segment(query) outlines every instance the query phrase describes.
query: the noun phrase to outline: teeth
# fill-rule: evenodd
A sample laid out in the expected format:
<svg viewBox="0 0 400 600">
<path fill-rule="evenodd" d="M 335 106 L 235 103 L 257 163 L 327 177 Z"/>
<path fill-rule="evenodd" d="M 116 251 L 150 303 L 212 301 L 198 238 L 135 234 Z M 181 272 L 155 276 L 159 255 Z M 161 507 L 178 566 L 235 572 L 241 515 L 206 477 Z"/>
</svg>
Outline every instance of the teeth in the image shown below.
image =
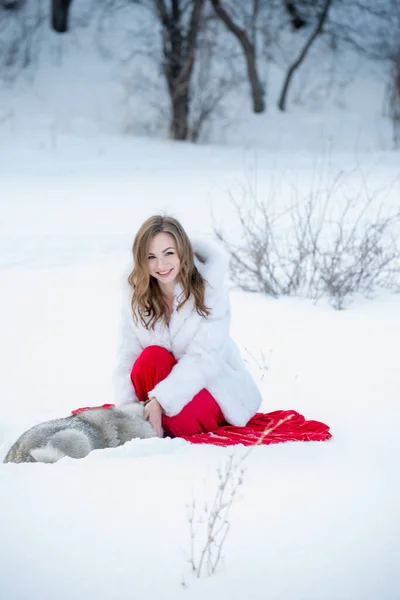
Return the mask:
<svg viewBox="0 0 400 600">
<path fill-rule="evenodd" d="M 170 269 L 164 272 L 159 272 L 159 274 L 163 275 L 169 273 Z"/>
</svg>

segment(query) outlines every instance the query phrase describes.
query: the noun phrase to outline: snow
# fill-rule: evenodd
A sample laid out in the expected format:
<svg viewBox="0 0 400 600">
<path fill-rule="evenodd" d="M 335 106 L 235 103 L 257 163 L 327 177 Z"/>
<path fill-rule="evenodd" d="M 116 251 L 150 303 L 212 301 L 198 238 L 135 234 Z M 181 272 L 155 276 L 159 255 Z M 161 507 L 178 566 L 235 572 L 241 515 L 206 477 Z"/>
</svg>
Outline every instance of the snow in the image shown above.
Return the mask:
<svg viewBox="0 0 400 600">
<path fill-rule="evenodd" d="M 96 451 L 83 460 L 64 459 L 57 464 L 0 464 L 0 600 L 123 599 L 145 595 L 150 598 L 250 598 L 254 600 L 397 600 L 400 595 L 400 496 L 399 467 L 400 371 L 397 358 L 400 335 L 400 296 L 382 292 L 369 299 L 356 296 L 345 311 L 334 311 L 324 298 L 316 304 L 303 298 L 273 299 L 232 289 L 232 333 L 263 393 L 263 410 L 292 409 L 331 425 L 333 439 L 322 443 L 288 443 L 254 448 L 244 460 L 244 481 L 230 513 L 230 528 L 216 574 L 198 579 L 191 573 L 188 507 L 195 498 L 199 510 L 215 494 L 218 470 L 233 452 L 238 461 L 246 450 L 196 446 L 181 440 L 134 440 L 119 448 Z M 74 407 L 107 403 L 112 399 L 111 378 L 116 348 L 121 279 L 135 231 L 146 217 L 161 210 L 178 217 L 190 233 L 211 235 L 215 221 L 234 238 L 239 232 L 230 198 L 252 190 L 284 207 L 294 189 L 300 199 L 312 190 L 323 191 L 341 174 L 346 190 L 369 190 L 389 210 L 399 206 L 399 154 L 391 151 L 390 128 L 372 101 L 357 112 L 357 99 L 382 96 L 382 81 L 362 75 L 351 84 L 344 108 L 329 106 L 310 113 L 301 105 L 284 117 L 272 109 L 259 118 L 242 114 L 223 135 L 215 129 L 210 143 L 196 146 L 147 137 L 122 136 L 113 126 L 117 105 L 109 78 L 101 84 L 106 68 L 99 63 L 93 72 L 80 56 L 71 52 L 65 59 L 63 87 L 48 95 L 58 69 L 40 68 L 34 80 L 0 89 L 4 118 L 0 125 L 0 342 L 1 384 L 0 461 L 16 438 L 32 424 L 68 414 Z M 93 108 L 101 90 L 110 94 L 101 97 L 101 118 Z M 76 83 L 75 93 L 70 100 L 64 92 Z M 89 90 L 82 105 L 79 94 L 86 85 Z M 200 526 L 196 550 L 201 548 Z M 78 59 L 82 67 L 73 75 Z M 93 87 L 86 83 L 91 71 Z M 342 187 L 335 198 L 340 203 Z"/>
</svg>

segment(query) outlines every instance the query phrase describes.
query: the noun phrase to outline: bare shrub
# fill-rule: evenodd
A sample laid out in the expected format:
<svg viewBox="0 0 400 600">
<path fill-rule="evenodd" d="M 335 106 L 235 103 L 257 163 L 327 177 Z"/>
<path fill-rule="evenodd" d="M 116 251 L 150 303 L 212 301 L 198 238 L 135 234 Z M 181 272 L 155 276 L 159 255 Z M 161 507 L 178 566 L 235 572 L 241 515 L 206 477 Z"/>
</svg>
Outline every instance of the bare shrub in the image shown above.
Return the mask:
<svg viewBox="0 0 400 600">
<path fill-rule="evenodd" d="M 359 291 L 369 296 L 376 288 L 383 288 L 394 289 L 399 288 L 400 266 L 399 260 L 400 256 L 397 230 L 400 222 L 400 212 L 386 217 L 378 215 L 373 223 L 369 221 L 361 223 L 362 212 L 353 224 L 346 224 L 347 209 L 352 207 L 349 203 L 338 222 L 332 224 L 336 230 L 330 247 L 324 251 L 319 251 L 316 256 L 317 260 L 316 264 L 319 276 L 319 295 L 327 294 L 335 308 L 343 309 L 346 298 Z"/>
<path fill-rule="evenodd" d="M 400 287 L 400 246 L 399 242 L 400 212 L 384 210 L 384 205 L 377 194 L 369 196 L 364 187 L 355 198 L 349 198 L 341 209 L 333 198 L 341 181 L 338 177 L 329 190 L 314 192 L 304 199 L 297 195 L 293 203 L 279 213 L 266 202 L 259 201 L 250 188 L 244 191 L 245 197 L 241 201 L 231 198 L 238 220 L 242 238 L 239 244 L 231 242 L 221 228 L 214 227 L 214 233 L 225 246 L 231 257 L 231 277 L 234 284 L 245 291 L 259 292 L 276 297 L 297 294 L 317 300 L 325 295 L 335 309 L 342 309 L 350 297 L 357 293 L 369 296 L 375 289 L 382 288 L 398 291 Z"/>
</svg>

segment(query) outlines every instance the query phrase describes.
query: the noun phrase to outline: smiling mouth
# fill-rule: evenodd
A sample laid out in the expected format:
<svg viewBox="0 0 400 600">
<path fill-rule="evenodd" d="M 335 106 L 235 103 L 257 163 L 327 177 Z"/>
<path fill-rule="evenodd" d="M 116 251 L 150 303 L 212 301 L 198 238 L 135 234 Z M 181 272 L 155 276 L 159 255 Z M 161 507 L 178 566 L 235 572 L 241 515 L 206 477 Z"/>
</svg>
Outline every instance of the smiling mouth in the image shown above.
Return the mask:
<svg viewBox="0 0 400 600">
<path fill-rule="evenodd" d="M 172 268 L 166 272 L 157 272 L 158 275 L 162 277 L 166 277 L 167 276 L 171 273 L 173 269 Z"/>
</svg>

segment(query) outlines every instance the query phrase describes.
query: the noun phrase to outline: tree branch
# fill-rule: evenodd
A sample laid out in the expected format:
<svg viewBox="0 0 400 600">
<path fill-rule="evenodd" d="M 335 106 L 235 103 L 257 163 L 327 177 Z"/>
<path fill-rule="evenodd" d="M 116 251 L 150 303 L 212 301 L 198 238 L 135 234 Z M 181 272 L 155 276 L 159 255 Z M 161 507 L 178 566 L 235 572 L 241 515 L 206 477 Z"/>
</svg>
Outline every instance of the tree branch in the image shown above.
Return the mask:
<svg viewBox="0 0 400 600">
<path fill-rule="evenodd" d="M 326 0 L 317 24 L 315 29 L 312 33 L 301 51 L 299 56 L 295 62 L 290 67 L 287 73 L 279 101 L 278 108 L 282 111 L 284 111 L 286 107 L 286 101 L 289 85 L 294 74 L 304 60 L 311 46 L 317 37 L 321 33 L 325 23 L 332 0 Z"/>
</svg>

